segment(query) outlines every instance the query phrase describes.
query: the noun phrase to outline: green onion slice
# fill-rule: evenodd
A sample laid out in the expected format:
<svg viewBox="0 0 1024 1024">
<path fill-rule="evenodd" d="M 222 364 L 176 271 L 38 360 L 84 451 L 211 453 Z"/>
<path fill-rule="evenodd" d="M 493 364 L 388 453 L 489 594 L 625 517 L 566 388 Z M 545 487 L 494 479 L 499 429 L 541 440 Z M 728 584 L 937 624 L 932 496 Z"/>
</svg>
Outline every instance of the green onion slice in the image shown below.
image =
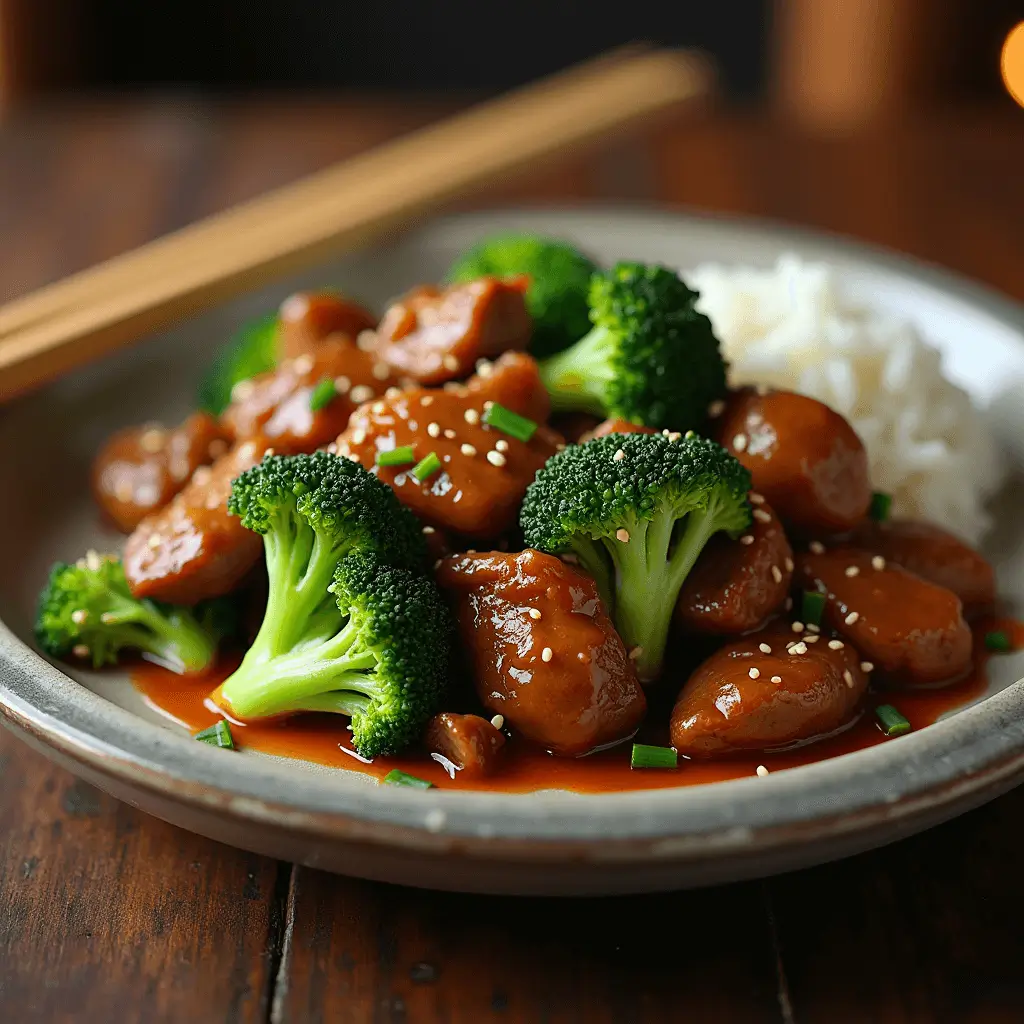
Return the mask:
<svg viewBox="0 0 1024 1024">
<path fill-rule="evenodd" d="M 414 446 L 402 446 L 389 450 L 377 452 L 375 461 L 378 466 L 400 466 L 415 462 Z"/>
<path fill-rule="evenodd" d="M 876 491 L 872 495 L 869 511 L 870 518 L 878 522 L 886 521 L 889 518 L 892 501 L 892 496 L 884 492 Z"/>
<path fill-rule="evenodd" d="M 1003 630 L 986 632 L 984 639 L 984 643 L 987 650 L 995 652 L 1007 652 L 1013 650 L 1013 645 L 1008 635 Z"/>
<path fill-rule="evenodd" d="M 805 590 L 802 595 L 801 614 L 802 621 L 806 624 L 816 625 L 820 626 L 826 602 L 825 595 L 819 592 Z"/>
<path fill-rule="evenodd" d="M 436 453 L 432 451 L 415 466 L 411 471 L 412 476 L 418 481 L 422 483 L 442 468 L 442 463 Z"/>
<path fill-rule="evenodd" d="M 676 768 L 678 764 L 678 756 L 676 750 L 668 747 L 633 743 L 631 761 L 631 768 Z"/>
<path fill-rule="evenodd" d="M 433 788 L 433 783 L 404 772 L 395 768 L 387 774 L 382 781 L 386 784 L 396 786 L 402 786 L 419 789 L 426 789 Z"/>
<path fill-rule="evenodd" d="M 322 409 L 331 403 L 337 395 L 337 389 L 333 378 L 324 377 L 316 386 L 311 393 L 309 403 L 309 407 L 312 412 L 316 412 Z"/>
<path fill-rule="evenodd" d="M 234 743 L 229 723 L 225 720 L 221 719 L 213 725 L 202 730 L 194 736 L 195 740 L 214 746 L 227 749 L 235 749 Z"/>
<path fill-rule="evenodd" d="M 908 719 L 900 713 L 897 709 L 890 705 L 882 705 L 875 708 L 875 713 L 881 725 L 884 735 L 891 737 L 902 735 L 911 731 L 911 725 Z"/>
<path fill-rule="evenodd" d="M 495 402 L 488 407 L 482 418 L 484 423 L 523 442 L 528 442 L 536 431 L 538 426 L 535 422 L 518 414 Z"/>
</svg>

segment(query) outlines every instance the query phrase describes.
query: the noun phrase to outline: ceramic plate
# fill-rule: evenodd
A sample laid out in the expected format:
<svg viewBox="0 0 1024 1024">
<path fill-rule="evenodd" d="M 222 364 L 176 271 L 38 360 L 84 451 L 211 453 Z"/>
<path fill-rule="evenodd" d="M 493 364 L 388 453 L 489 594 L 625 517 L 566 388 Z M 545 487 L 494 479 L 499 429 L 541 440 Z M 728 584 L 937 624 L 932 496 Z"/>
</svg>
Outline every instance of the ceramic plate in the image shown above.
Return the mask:
<svg viewBox="0 0 1024 1024">
<path fill-rule="evenodd" d="M 1024 653 L 993 659 L 988 696 L 926 729 L 876 747 L 772 775 L 673 790 L 584 796 L 564 792 L 494 795 L 457 791 L 412 791 L 379 786 L 362 775 L 256 754 L 229 754 L 197 743 L 144 704 L 123 674 L 71 672 L 48 663 L 29 646 L 35 597 L 52 560 L 78 557 L 88 546 L 111 550 L 122 540 L 101 527 L 87 491 L 88 466 L 97 447 L 115 428 L 153 417 L 171 422 L 187 412 L 199 367 L 239 320 L 270 308 L 299 285 L 333 284 L 378 305 L 414 283 L 438 279 L 453 256 L 481 235 L 498 228 L 530 229 L 573 239 L 600 259 L 639 258 L 685 267 L 707 260 L 769 266 L 783 250 L 830 261 L 852 296 L 910 319 L 944 353 L 946 369 L 985 409 L 1023 466 L 1024 311 L 1005 299 L 939 270 L 832 238 L 739 221 L 682 216 L 662 211 L 576 210 L 485 213 L 444 220 L 207 315 L 0 411 L 0 597 L 0 709 L 7 724 L 54 760 L 124 800 L 190 830 L 266 854 L 348 874 L 435 888 L 493 892 L 568 894 L 650 891 L 758 876 L 834 858 L 909 835 L 987 800 L 1024 779 L 1024 664 Z M 998 564 L 1000 589 L 1018 615 L 1024 605 L 1024 547 L 1011 485 L 987 552 Z"/>
</svg>

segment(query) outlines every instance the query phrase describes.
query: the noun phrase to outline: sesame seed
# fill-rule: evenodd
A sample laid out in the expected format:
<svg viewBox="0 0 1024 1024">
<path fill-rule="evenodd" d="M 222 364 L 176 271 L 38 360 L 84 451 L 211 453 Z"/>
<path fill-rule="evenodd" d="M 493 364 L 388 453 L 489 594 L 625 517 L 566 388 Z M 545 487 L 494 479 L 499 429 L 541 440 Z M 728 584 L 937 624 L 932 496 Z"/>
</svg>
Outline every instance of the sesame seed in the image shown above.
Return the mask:
<svg viewBox="0 0 1024 1024">
<path fill-rule="evenodd" d="M 759 679 L 760 674 L 759 670 L 755 667 L 751 667 L 748 672 L 748 676 L 753 680 Z"/>
<path fill-rule="evenodd" d="M 366 402 L 373 398 L 375 393 L 373 389 L 367 385 L 357 385 L 350 390 L 349 396 L 352 401 L 358 404 Z"/>
<path fill-rule="evenodd" d="M 844 621 L 846 625 L 852 625 L 856 623 L 860 617 L 858 612 L 852 611 L 845 617 Z"/>
<path fill-rule="evenodd" d="M 630 540 L 630 532 L 624 528 L 620 528 L 615 532 L 616 539 L 623 543 L 628 543 Z"/>
<path fill-rule="evenodd" d="M 748 493 L 748 500 L 755 505 L 761 505 L 764 503 L 765 499 L 762 494 L 752 491 Z"/>
<path fill-rule="evenodd" d="M 714 418 L 721 415 L 725 408 L 725 404 L 724 400 L 719 399 L 710 403 L 707 410 L 708 416 Z"/>
<path fill-rule="evenodd" d="M 386 411 L 387 407 L 383 401 L 376 401 L 371 407 L 371 412 L 378 415 L 382 414 Z"/>
<path fill-rule="evenodd" d="M 445 438 L 450 440 L 456 438 L 456 432 L 452 428 L 447 428 L 443 431 L 443 435 Z"/>
<path fill-rule="evenodd" d="M 477 455 L 477 449 L 471 444 L 467 443 L 463 443 L 460 448 L 460 450 L 463 455 L 471 457 Z"/>
<path fill-rule="evenodd" d="M 549 647 L 544 647 L 541 653 L 541 660 L 546 663 L 550 662 L 553 657 L 553 650 Z"/>
<path fill-rule="evenodd" d="M 763 384 L 758 384 L 755 389 L 756 394 L 760 397 L 766 396 L 769 392 L 768 386 Z"/>
<path fill-rule="evenodd" d="M 377 339 L 375 331 L 366 329 L 360 332 L 356 339 L 357 346 L 364 351 L 371 351 L 376 347 Z"/>
<path fill-rule="evenodd" d="M 366 429 L 358 428 L 353 433 L 352 438 L 352 442 L 357 445 L 361 444 L 366 440 L 367 434 Z"/>
<path fill-rule="evenodd" d="M 811 541 L 809 545 L 809 550 L 815 554 L 821 554 L 825 552 L 825 547 L 820 541 Z"/>
<path fill-rule="evenodd" d="M 774 581 L 778 584 L 782 582 L 783 577 L 783 573 L 777 565 L 773 565 L 771 568 L 771 573 Z"/>
<path fill-rule="evenodd" d="M 860 571 L 858 566 L 852 565 L 854 566 L 848 566 L 844 571 L 846 577 L 852 578 L 858 576 Z"/>
<path fill-rule="evenodd" d="M 483 409 L 488 412 L 494 405 L 493 400 L 488 400 L 483 403 Z"/>
<path fill-rule="evenodd" d="M 772 519 L 771 514 L 765 510 L 760 508 L 755 508 L 753 511 L 753 517 L 763 523 L 770 523 Z"/>
<path fill-rule="evenodd" d="M 390 375 L 390 369 L 387 363 L 381 362 L 376 362 L 372 368 L 372 375 L 379 380 L 386 380 Z"/>
<path fill-rule="evenodd" d="M 782 677 L 778 675 L 771 676 L 771 682 L 775 684 L 780 684 L 782 681 Z"/>
<path fill-rule="evenodd" d="M 152 454 L 158 453 L 163 447 L 166 440 L 166 431 L 161 428 L 151 428 L 144 431 L 139 439 L 140 447 L 146 452 Z"/>
<path fill-rule="evenodd" d="M 264 456 L 273 456 L 275 453 L 275 449 L 272 447 L 267 447 L 263 453 Z"/>
<path fill-rule="evenodd" d="M 742 453 L 747 448 L 747 437 L 742 434 L 738 434 L 733 439 L 733 446 L 735 450 Z"/>
<path fill-rule="evenodd" d="M 117 616 L 110 612 L 105 612 L 100 615 L 101 623 L 108 625 L 117 622 Z"/>
<path fill-rule="evenodd" d="M 432 422 L 428 424 L 426 429 L 429 436 L 433 438 L 439 437 L 441 433 L 441 426 L 436 422 Z"/>
<path fill-rule="evenodd" d="M 440 567 L 443 561 L 442 559 L 437 559 L 434 564 L 433 568 L 436 570 Z"/>
<path fill-rule="evenodd" d="M 493 367 L 490 361 L 485 359 L 479 359 L 476 363 L 476 374 L 480 377 L 485 378 L 490 377 L 493 371 Z"/>
<path fill-rule="evenodd" d="M 507 461 L 504 455 L 496 450 L 487 451 L 486 458 L 489 463 L 499 468 L 505 466 Z"/>
<path fill-rule="evenodd" d="M 480 414 L 476 409 L 470 408 L 465 410 L 464 414 L 464 418 L 466 422 L 472 425 L 478 424 L 480 420 Z"/>
<path fill-rule="evenodd" d="M 790 573 L 794 571 L 795 567 L 794 561 L 791 557 L 787 556 L 785 559 L 784 563 L 786 571 Z"/>
<path fill-rule="evenodd" d="M 828 647 L 833 650 L 840 650 L 844 648 L 843 642 L 837 639 L 833 639 L 828 642 Z"/>
<path fill-rule="evenodd" d="M 89 549 L 86 554 L 86 564 L 88 569 L 92 571 L 98 571 L 102 565 L 102 561 L 98 553 L 93 549 Z"/>
<path fill-rule="evenodd" d="M 500 452 L 507 452 L 509 449 L 509 445 L 507 441 L 503 439 L 498 439 L 495 443 L 495 449 Z"/>
<path fill-rule="evenodd" d="M 442 360 L 442 364 L 447 371 L 454 372 L 458 370 L 460 365 L 458 359 L 453 355 L 449 353 L 444 356 Z"/>
<path fill-rule="evenodd" d="M 668 440 L 671 442 L 675 442 L 679 440 L 682 436 L 680 432 L 674 432 L 667 434 Z"/>
<path fill-rule="evenodd" d="M 490 724 L 497 730 L 501 730 L 504 725 L 504 717 L 500 714 L 495 714 L 490 721 Z"/>
<path fill-rule="evenodd" d="M 622 461 L 625 457 L 625 451 L 620 448 L 615 453 L 613 457 L 613 461 L 618 462 Z"/>
<path fill-rule="evenodd" d="M 664 428 L 661 432 L 663 436 L 667 438 L 669 436 L 670 432 L 669 428 Z"/>
<path fill-rule="evenodd" d="M 800 633 L 804 632 L 804 625 L 801 621 L 797 620 L 792 623 L 791 626 L 792 631 L 796 633 Z"/>
<path fill-rule="evenodd" d="M 528 612 L 530 618 L 536 621 L 542 619 L 542 614 L 540 610 L 536 608 L 530 608 Z"/>
<path fill-rule="evenodd" d="M 756 773 L 758 777 L 765 777 L 769 775 L 769 770 L 763 765 L 758 765 L 756 769 Z"/>
<path fill-rule="evenodd" d="M 238 381 L 232 388 L 231 393 L 232 402 L 244 402 L 251 396 L 255 390 L 255 386 L 251 380 Z"/>
<path fill-rule="evenodd" d="M 812 633 L 816 634 L 820 633 L 820 626 L 816 624 L 812 623 L 806 623 L 806 629 Z"/>
<path fill-rule="evenodd" d="M 562 451 L 566 449 L 566 444 L 562 442 L 558 442 L 555 447 L 556 447 L 556 451 Z"/>
<path fill-rule="evenodd" d="M 384 395 L 388 400 L 393 400 L 402 396 L 402 388 L 395 386 L 390 386 L 385 390 Z"/>
<path fill-rule="evenodd" d="M 629 652 L 628 656 L 630 660 L 636 660 L 640 658 L 643 653 L 643 647 L 638 645 L 632 648 Z"/>
<path fill-rule="evenodd" d="M 871 673 L 874 669 L 874 664 L 869 661 L 861 661 L 860 666 L 861 670 L 866 673 Z"/>
<path fill-rule="evenodd" d="M 350 378 L 344 375 L 339 375 L 334 380 L 335 390 L 342 394 L 347 394 L 350 390 L 352 386 Z"/>
<path fill-rule="evenodd" d="M 90 655 L 90 649 L 85 644 L 77 644 L 72 649 L 72 654 L 76 657 L 84 659 Z"/>
<path fill-rule="evenodd" d="M 880 571 L 885 569 L 886 565 L 886 560 L 881 556 L 877 556 L 872 557 L 871 564 L 874 569 Z"/>
<path fill-rule="evenodd" d="M 421 406 L 426 407 L 432 404 L 434 400 L 434 396 L 429 394 L 421 397 L 420 402 Z"/>
<path fill-rule="evenodd" d="M 744 546 L 748 546 L 754 543 L 754 539 L 753 535 L 747 535 L 740 536 L 740 543 L 744 545 Z"/>
<path fill-rule="evenodd" d="M 130 482 L 123 480 L 115 484 L 114 495 L 117 500 L 124 503 L 128 503 L 132 501 L 134 496 L 134 491 Z"/>
<path fill-rule="evenodd" d="M 789 649 L 790 653 L 794 655 L 799 655 L 806 654 L 808 649 L 806 644 L 802 641 L 792 645 Z"/>
<path fill-rule="evenodd" d="M 147 539 L 147 544 L 149 548 L 155 550 L 161 546 L 162 542 L 161 536 L 157 533 L 151 533 Z"/>
<path fill-rule="evenodd" d="M 853 688 L 855 684 L 852 674 L 848 668 L 846 671 L 844 669 L 843 678 L 848 688 Z"/>
<path fill-rule="evenodd" d="M 763 642 L 759 644 L 759 650 L 763 653 L 768 654 L 772 654 L 772 649 L 770 645 Z"/>
<path fill-rule="evenodd" d="M 71 617 L 72 622 L 78 625 L 82 625 L 87 621 L 88 615 L 87 611 L 84 609 L 78 609 L 72 612 Z"/>
<path fill-rule="evenodd" d="M 422 533 L 426 535 L 431 535 L 435 533 L 435 529 L 431 526 L 422 526 Z"/>
<path fill-rule="evenodd" d="M 811 633 L 812 634 L 806 634 L 802 640 L 806 643 L 816 643 L 821 639 L 819 635 Z"/>
</svg>

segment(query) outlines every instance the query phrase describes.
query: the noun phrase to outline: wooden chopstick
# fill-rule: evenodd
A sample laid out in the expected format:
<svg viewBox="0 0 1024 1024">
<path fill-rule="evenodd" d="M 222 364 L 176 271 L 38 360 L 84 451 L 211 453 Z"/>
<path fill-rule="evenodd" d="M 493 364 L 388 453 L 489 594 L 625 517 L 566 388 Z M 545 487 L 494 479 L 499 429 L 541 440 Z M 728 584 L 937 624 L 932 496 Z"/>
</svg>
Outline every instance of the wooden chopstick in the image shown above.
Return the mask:
<svg viewBox="0 0 1024 1024">
<path fill-rule="evenodd" d="M 348 246 L 358 245 L 457 195 L 557 153 L 584 144 L 630 122 L 702 93 L 709 79 L 701 59 L 680 52 L 635 50 L 594 62 L 477 107 L 454 118 L 402 138 L 286 188 L 223 213 L 0 308 L 0 400 L 28 390 L 154 330 L 265 281 L 270 276 L 295 270 Z"/>
</svg>

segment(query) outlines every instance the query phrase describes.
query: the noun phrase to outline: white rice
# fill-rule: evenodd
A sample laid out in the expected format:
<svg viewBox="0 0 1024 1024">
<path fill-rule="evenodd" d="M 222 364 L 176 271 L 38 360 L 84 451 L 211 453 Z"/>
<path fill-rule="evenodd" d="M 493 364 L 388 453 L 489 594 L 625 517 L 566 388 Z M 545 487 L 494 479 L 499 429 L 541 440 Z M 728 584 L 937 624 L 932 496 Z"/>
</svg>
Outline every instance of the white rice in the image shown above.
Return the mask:
<svg viewBox="0 0 1024 1024">
<path fill-rule="evenodd" d="M 792 390 L 817 398 L 845 416 L 860 435 L 868 452 L 874 488 L 892 493 L 894 514 L 936 522 L 976 544 L 991 525 L 983 503 L 1002 485 L 1007 470 L 997 443 L 966 392 L 943 377 L 940 353 L 920 338 L 912 325 L 851 304 L 841 295 L 830 267 L 785 255 L 772 271 L 704 264 L 684 276 L 701 294 L 699 306 L 711 319 L 730 365 L 730 381 L 733 385 L 762 383 Z"/>
</svg>

